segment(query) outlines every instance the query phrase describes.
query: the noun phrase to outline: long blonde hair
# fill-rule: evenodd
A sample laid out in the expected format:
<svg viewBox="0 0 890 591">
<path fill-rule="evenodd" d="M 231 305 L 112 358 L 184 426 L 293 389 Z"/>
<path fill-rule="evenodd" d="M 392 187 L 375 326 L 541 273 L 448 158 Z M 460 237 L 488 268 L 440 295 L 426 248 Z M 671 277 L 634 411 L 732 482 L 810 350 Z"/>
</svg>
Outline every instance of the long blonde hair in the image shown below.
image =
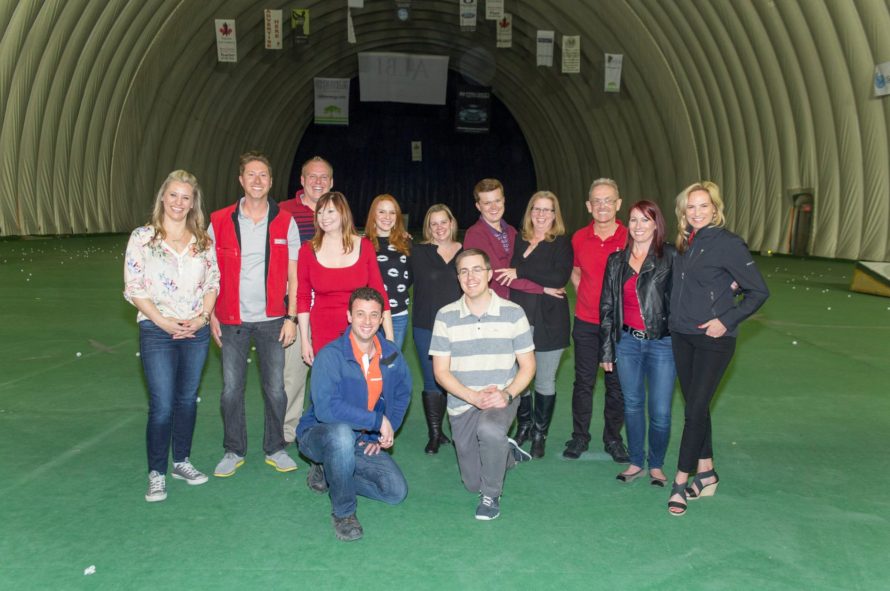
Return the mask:
<svg viewBox="0 0 890 591">
<path fill-rule="evenodd" d="M 395 223 L 390 233 L 389 240 L 390 245 L 403 255 L 410 256 L 410 236 L 404 226 L 402 211 L 394 196 L 390 194 L 380 194 L 374 198 L 370 206 L 367 220 L 365 226 L 365 235 L 373 244 L 375 251 L 379 251 L 378 231 L 376 225 L 376 208 L 381 202 L 388 201 L 392 203 L 395 211 Z"/>
<path fill-rule="evenodd" d="M 206 225 L 202 204 L 202 191 L 195 176 L 184 170 L 175 170 L 168 175 L 158 191 L 150 220 L 147 225 L 153 228 L 154 232 L 153 240 L 165 240 L 166 232 L 163 227 L 164 213 L 163 198 L 171 182 L 179 182 L 187 184 L 191 187 L 193 192 L 192 201 L 192 206 L 186 217 L 186 228 L 196 239 L 195 251 L 201 252 L 209 248 L 212 242 L 205 229 Z"/>
<path fill-rule="evenodd" d="M 721 227 L 725 226 L 724 203 L 721 197 L 719 186 L 715 183 L 710 181 L 699 181 L 688 186 L 677 196 L 675 209 L 678 225 L 678 231 L 675 243 L 677 249 L 681 254 L 688 249 L 690 231 L 688 222 L 685 217 L 687 204 L 689 196 L 692 192 L 703 191 L 709 194 L 710 201 L 716 210 L 712 221 L 708 226 Z"/>
<path fill-rule="evenodd" d="M 538 199 L 547 199 L 551 202 L 554 212 L 554 220 L 550 228 L 545 234 L 544 240 L 548 242 L 552 241 L 558 236 L 565 235 L 565 226 L 561 215 L 561 211 L 557 196 L 550 191 L 546 190 L 536 192 L 532 195 L 528 203 L 522 222 L 522 238 L 527 241 L 531 241 L 534 237 L 534 229 L 531 217 L 533 205 Z"/>
</svg>

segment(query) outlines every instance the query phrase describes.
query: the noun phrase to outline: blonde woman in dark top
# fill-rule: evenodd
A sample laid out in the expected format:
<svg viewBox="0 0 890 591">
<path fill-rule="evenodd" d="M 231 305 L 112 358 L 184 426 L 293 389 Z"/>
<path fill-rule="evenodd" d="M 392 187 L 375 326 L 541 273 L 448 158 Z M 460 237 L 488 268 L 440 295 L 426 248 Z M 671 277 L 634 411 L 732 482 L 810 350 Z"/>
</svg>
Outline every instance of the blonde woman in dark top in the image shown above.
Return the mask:
<svg viewBox="0 0 890 591">
<path fill-rule="evenodd" d="M 461 243 L 457 241 L 457 223 L 450 209 L 445 204 L 433 204 L 426 213 L 423 226 L 423 242 L 414 246 L 410 260 L 414 283 L 414 300 L 412 312 L 413 335 L 424 383 L 422 397 L 424 411 L 428 427 L 429 440 L 425 448 L 426 454 L 437 454 L 440 445 L 451 443 L 442 428 L 446 409 L 446 396 L 435 380 L 429 350 L 436 313 L 442 307 L 459 299 L 462 294 L 455 266 L 455 257 L 462 249 Z"/>
</svg>

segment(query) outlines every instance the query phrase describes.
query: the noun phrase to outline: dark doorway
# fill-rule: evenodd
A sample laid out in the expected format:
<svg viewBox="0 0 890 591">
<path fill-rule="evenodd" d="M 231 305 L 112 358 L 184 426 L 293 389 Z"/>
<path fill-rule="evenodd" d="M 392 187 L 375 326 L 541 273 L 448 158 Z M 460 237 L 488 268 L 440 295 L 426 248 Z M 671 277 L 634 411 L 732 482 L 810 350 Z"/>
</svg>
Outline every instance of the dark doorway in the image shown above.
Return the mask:
<svg viewBox="0 0 890 591">
<path fill-rule="evenodd" d="M 814 199 L 812 193 L 798 193 L 793 196 L 792 228 L 791 237 L 791 254 L 798 256 L 807 256 L 809 253 L 809 247 L 813 225 L 814 205 Z"/>
<path fill-rule="evenodd" d="M 377 194 L 390 193 L 396 197 L 412 228 L 419 229 L 426 211 L 431 204 L 442 202 L 449 205 L 463 230 L 476 221 L 479 215 L 474 206 L 472 187 L 482 178 L 493 177 L 503 181 L 507 198 L 505 219 L 515 226 L 520 222 L 528 199 L 536 188 L 534 167 L 528 146 L 516 121 L 503 103 L 492 94 L 490 132 L 485 134 L 456 133 L 454 106 L 457 86 L 467 83 L 460 74 L 449 71 L 447 104 L 443 106 L 360 102 L 358 78 L 353 78 L 350 85 L 350 123 L 348 127 L 310 124 L 299 144 L 289 180 L 289 195 L 299 189 L 300 166 L 315 154 L 330 160 L 334 168 L 334 188 L 348 197 L 358 227 L 364 225 L 370 203 Z M 412 162 L 411 141 L 422 141 L 422 162 Z"/>
</svg>

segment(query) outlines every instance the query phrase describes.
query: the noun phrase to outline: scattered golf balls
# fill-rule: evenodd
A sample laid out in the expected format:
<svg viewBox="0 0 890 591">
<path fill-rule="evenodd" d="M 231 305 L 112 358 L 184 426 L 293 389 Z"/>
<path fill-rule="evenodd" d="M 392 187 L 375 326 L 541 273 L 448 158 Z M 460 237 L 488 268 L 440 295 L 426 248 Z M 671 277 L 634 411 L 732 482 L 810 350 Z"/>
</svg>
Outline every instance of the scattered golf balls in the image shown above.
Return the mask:
<svg viewBox="0 0 890 591">
<path fill-rule="evenodd" d="M 76 351 L 76 357 L 78 357 L 78 358 L 82 356 L 82 353 L 78 351 L 77 353 Z"/>
<path fill-rule="evenodd" d="M 795 339 L 793 342 L 792 340 L 792 345 L 796 345 L 794 346 L 798 345 L 798 343 Z"/>
</svg>

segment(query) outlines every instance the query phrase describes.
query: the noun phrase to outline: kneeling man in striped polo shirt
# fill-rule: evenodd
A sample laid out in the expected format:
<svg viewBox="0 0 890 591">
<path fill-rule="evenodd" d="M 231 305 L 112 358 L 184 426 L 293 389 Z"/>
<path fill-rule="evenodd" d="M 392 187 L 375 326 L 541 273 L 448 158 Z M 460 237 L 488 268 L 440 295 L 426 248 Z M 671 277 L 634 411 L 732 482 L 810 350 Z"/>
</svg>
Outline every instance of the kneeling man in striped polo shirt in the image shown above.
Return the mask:
<svg viewBox="0 0 890 591">
<path fill-rule="evenodd" d="M 488 256 L 482 250 L 470 248 L 456 256 L 456 266 L 463 297 L 439 310 L 435 321 L 430 349 L 436 380 L 448 393 L 448 412 L 462 480 L 467 489 L 481 496 L 475 515 L 478 520 L 492 520 L 500 515 L 500 501 L 506 470 L 531 457 L 506 435 L 516 415 L 520 396 L 535 374 L 534 347 L 529 323 L 521 307 L 500 297 L 489 289 L 492 272 Z"/>
</svg>

